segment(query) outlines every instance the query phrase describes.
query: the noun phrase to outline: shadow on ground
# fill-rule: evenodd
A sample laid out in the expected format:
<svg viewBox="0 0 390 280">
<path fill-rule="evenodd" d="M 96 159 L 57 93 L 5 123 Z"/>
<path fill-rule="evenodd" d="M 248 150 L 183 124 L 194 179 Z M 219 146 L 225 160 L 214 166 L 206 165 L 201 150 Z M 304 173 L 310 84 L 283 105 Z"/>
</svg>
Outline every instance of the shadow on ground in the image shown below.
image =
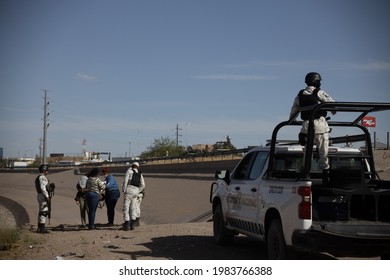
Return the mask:
<svg viewBox="0 0 390 280">
<path fill-rule="evenodd" d="M 222 260 L 247 259 L 266 259 L 265 248 L 263 244 L 247 237 L 237 238 L 233 245 L 224 247 L 215 244 L 212 237 L 206 236 L 170 236 L 166 237 L 161 237 L 153 238 L 151 242 L 136 244 L 139 245 L 144 246 L 150 250 L 142 251 L 125 251 L 115 250 L 115 253 L 119 253 L 123 254 L 125 258 L 137 259 L 158 258 L 177 260 L 211 260 L 218 259 Z"/>
<path fill-rule="evenodd" d="M 171 236 L 163 237 L 153 238 L 151 242 L 139 244 L 149 249 L 144 251 L 127 251 L 119 250 L 111 251 L 117 254 L 123 254 L 124 258 L 137 259 L 146 259 L 151 258 L 155 259 L 190 260 L 266 260 L 267 257 L 264 243 L 245 236 L 240 236 L 236 237 L 234 243 L 228 246 L 221 246 L 214 243 L 213 237 L 209 236 Z M 316 259 L 334 259 L 325 255 L 309 254 L 296 252 L 291 254 L 291 259 L 303 259 L 307 260 Z"/>
</svg>

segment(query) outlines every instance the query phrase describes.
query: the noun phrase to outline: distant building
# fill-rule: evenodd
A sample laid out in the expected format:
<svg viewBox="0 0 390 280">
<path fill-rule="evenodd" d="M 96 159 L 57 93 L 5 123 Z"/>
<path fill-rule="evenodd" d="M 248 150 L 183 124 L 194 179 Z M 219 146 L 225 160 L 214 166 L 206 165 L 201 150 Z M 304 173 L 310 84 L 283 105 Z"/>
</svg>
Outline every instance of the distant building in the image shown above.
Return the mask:
<svg viewBox="0 0 390 280">
<path fill-rule="evenodd" d="M 14 168 L 23 168 L 28 166 L 28 162 L 24 161 L 14 161 L 11 163 L 11 167 Z"/>
<path fill-rule="evenodd" d="M 52 158 L 63 158 L 64 157 L 64 153 L 51 153 L 50 156 Z"/>
<path fill-rule="evenodd" d="M 202 151 L 207 150 L 213 147 L 213 144 L 195 144 L 191 146 L 193 150 L 195 150 Z"/>
</svg>

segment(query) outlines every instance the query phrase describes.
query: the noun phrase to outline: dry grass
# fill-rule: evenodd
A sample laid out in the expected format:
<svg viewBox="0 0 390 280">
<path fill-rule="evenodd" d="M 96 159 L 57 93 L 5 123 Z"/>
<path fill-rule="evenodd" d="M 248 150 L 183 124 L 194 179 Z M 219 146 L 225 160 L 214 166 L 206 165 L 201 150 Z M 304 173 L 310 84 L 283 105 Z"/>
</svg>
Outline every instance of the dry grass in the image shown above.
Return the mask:
<svg viewBox="0 0 390 280">
<path fill-rule="evenodd" d="M 0 250 L 3 251 L 10 250 L 15 243 L 20 239 L 20 231 L 17 229 L 0 229 Z"/>
</svg>

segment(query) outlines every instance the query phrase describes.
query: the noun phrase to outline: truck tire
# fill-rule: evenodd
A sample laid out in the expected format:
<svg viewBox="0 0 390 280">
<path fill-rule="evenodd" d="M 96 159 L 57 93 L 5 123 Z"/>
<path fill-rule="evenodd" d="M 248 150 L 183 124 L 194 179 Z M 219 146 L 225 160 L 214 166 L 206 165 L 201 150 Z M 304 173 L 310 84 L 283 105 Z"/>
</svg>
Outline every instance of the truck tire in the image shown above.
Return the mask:
<svg viewBox="0 0 390 280">
<path fill-rule="evenodd" d="M 286 259 L 287 255 L 287 247 L 286 245 L 280 220 L 278 219 L 274 219 L 270 224 L 266 238 L 266 244 L 268 259 L 274 260 L 278 260 Z"/>
<path fill-rule="evenodd" d="M 213 217 L 213 229 L 214 239 L 216 243 L 216 244 L 223 245 L 227 245 L 232 243 L 234 239 L 234 233 L 226 228 L 223 217 L 223 213 L 221 204 L 218 204 L 214 212 Z"/>
</svg>

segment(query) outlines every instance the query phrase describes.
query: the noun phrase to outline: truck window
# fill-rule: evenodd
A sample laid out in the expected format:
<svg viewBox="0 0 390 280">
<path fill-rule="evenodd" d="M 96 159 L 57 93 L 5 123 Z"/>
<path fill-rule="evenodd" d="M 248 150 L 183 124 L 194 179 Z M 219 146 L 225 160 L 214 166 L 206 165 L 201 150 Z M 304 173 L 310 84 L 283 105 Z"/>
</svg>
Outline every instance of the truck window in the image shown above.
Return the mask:
<svg viewBox="0 0 390 280">
<path fill-rule="evenodd" d="M 301 156 L 283 155 L 279 155 L 275 158 L 274 165 L 274 170 L 283 171 L 300 171 L 302 167 L 303 163 L 303 157 Z"/>
<path fill-rule="evenodd" d="M 233 179 L 239 179 L 243 180 L 244 179 L 248 179 L 251 165 L 252 165 L 253 160 L 255 157 L 257 153 L 258 152 L 251 152 L 253 153 L 249 153 L 244 157 L 236 168 L 232 176 Z"/>
<path fill-rule="evenodd" d="M 256 179 L 260 176 L 263 170 L 265 164 L 268 157 L 268 152 L 259 152 L 256 157 L 252 166 L 251 171 L 249 175 L 249 179 L 255 180 Z"/>
<path fill-rule="evenodd" d="M 302 169 L 303 165 L 303 154 L 279 154 L 275 156 L 272 169 L 271 177 L 280 178 L 297 178 L 299 175 Z"/>
<path fill-rule="evenodd" d="M 340 157 L 336 158 L 331 159 L 331 164 L 332 168 L 348 168 L 346 167 L 355 168 L 362 168 L 364 165 L 363 159 L 362 158 L 344 157 L 346 158 Z"/>
</svg>

